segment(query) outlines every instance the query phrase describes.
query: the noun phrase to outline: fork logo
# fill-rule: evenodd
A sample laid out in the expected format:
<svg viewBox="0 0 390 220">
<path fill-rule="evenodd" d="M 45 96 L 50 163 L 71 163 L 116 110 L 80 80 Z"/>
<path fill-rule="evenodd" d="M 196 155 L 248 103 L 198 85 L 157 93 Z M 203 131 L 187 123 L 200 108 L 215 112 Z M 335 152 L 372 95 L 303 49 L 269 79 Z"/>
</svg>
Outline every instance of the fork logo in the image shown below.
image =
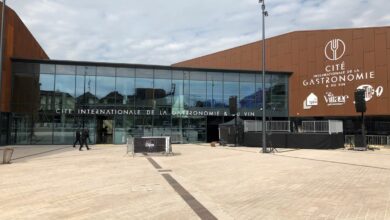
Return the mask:
<svg viewBox="0 0 390 220">
<path fill-rule="evenodd" d="M 334 61 L 339 59 L 344 55 L 346 48 L 345 43 L 340 39 L 333 39 L 328 42 L 325 48 L 325 55 L 327 58 L 328 59 Z"/>
</svg>

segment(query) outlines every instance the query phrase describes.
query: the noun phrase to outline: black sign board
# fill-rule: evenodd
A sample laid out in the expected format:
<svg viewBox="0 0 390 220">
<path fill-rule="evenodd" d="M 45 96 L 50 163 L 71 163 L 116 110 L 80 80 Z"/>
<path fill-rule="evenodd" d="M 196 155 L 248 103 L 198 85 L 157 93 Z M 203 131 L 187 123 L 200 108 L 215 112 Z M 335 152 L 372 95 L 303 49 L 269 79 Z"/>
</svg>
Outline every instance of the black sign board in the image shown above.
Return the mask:
<svg viewBox="0 0 390 220">
<path fill-rule="evenodd" d="M 161 152 L 165 152 L 166 150 L 166 146 L 167 142 L 165 137 L 143 137 L 137 138 L 138 137 L 134 138 L 134 153 L 144 153 Z"/>
</svg>

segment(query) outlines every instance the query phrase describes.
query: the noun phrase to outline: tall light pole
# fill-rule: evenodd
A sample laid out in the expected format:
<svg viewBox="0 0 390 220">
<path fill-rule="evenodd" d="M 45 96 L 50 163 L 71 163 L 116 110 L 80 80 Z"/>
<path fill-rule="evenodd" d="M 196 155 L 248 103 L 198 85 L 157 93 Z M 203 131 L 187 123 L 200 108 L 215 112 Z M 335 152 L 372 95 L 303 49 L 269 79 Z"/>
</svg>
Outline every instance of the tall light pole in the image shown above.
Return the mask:
<svg viewBox="0 0 390 220">
<path fill-rule="evenodd" d="M 266 115 L 265 88 L 265 17 L 268 16 L 268 12 L 265 9 L 265 0 L 259 0 L 260 5 L 261 3 L 262 11 L 262 151 L 263 153 L 267 153 L 266 142 L 266 129 L 267 131 L 266 124 Z"/>
<path fill-rule="evenodd" d="M 2 84 L 3 70 L 2 72 L 3 66 L 3 46 L 4 28 L 5 12 L 6 4 L 6 0 L 3 0 L 2 14 L 1 23 L 0 43 L 0 113 L 2 109 Z"/>
</svg>

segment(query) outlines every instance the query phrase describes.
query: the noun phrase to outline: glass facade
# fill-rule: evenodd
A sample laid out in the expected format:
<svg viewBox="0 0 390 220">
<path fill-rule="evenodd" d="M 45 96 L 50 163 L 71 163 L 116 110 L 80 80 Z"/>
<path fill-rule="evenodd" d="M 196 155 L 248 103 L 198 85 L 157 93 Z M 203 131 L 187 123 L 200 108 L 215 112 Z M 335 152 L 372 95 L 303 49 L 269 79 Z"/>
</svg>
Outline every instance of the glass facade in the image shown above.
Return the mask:
<svg viewBox="0 0 390 220">
<path fill-rule="evenodd" d="M 103 143 L 124 144 L 128 136 L 171 136 L 173 142 L 181 143 L 198 142 L 205 142 L 213 139 L 209 124 L 213 121 L 227 121 L 232 119 L 229 110 L 229 96 L 237 96 L 240 115 L 242 119 L 261 119 L 262 111 L 262 93 L 264 89 L 266 93 L 266 112 L 276 118 L 286 119 L 288 115 L 288 74 L 282 73 L 267 73 L 265 83 L 266 87 L 262 88 L 261 74 L 257 72 L 222 71 L 139 65 L 126 65 L 73 62 L 49 61 L 13 61 L 13 71 L 12 116 L 3 117 L 10 122 L 11 129 L 7 137 L 11 144 L 73 144 L 75 130 L 83 127 L 89 129 L 92 143 Z M 102 136 L 104 130 L 106 136 Z"/>
<path fill-rule="evenodd" d="M 7 113 L 0 113 L 0 146 L 2 145 L 6 145 L 8 142 L 9 135 L 8 134 L 9 114 Z"/>
</svg>

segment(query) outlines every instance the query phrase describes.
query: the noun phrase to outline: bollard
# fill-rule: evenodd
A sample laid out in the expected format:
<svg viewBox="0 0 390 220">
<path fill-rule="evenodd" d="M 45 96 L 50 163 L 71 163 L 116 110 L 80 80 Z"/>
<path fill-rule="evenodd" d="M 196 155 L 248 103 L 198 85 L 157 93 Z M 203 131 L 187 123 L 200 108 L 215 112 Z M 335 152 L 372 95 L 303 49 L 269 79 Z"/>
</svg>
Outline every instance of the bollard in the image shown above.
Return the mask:
<svg viewBox="0 0 390 220">
<path fill-rule="evenodd" d="M 3 154 L 3 164 L 10 164 L 12 157 L 12 156 L 14 149 L 12 148 L 5 148 Z"/>
</svg>

